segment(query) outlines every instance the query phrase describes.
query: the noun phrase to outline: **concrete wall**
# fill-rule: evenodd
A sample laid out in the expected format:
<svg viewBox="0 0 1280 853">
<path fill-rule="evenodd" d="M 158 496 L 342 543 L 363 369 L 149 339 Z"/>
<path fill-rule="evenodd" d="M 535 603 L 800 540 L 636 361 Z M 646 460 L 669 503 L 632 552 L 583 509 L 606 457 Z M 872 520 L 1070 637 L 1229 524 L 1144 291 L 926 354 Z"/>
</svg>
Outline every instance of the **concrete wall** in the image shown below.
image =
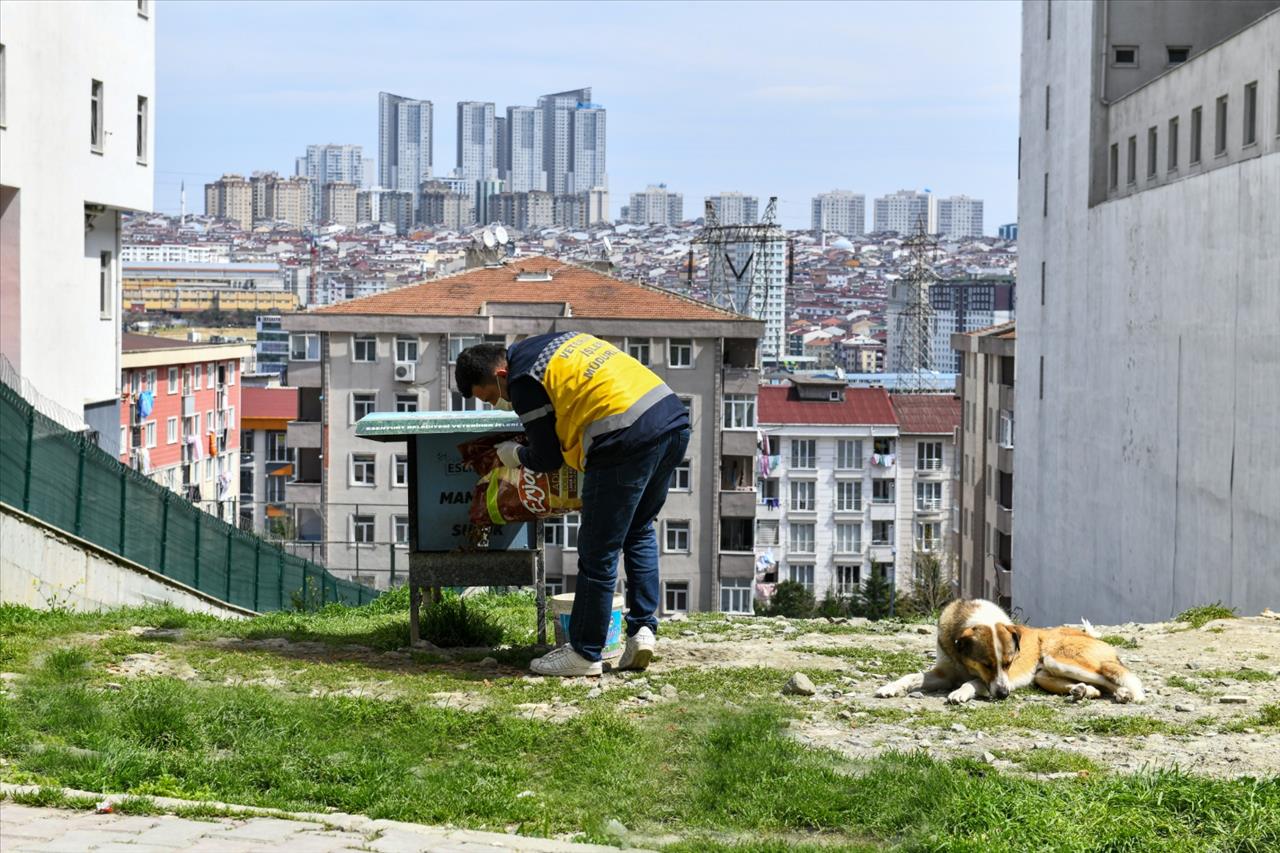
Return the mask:
<svg viewBox="0 0 1280 853">
<path fill-rule="evenodd" d="M 4 216 L 2 244 L 18 243 L 17 286 L 11 286 L 9 265 L 3 267 L 5 300 L 16 290 L 20 299 L 21 366 L 24 376 L 42 393 L 72 412 L 119 396 L 119 268 L 118 211 L 152 209 L 155 110 L 154 83 L 155 6 L 149 3 L 150 17 L 139 16 L 135 1 L 82 2 L 0 4 L 0 37 L 6 48 L 6 123 L 0 131 L 0 184 L 18 191 L 17 223 Z M 104 83 L 104 143 L 100 153 L 90 150 L 90 88 L 94 78 Z M 115 294 L 109 317 L 99 313 L 99 250 L 112 251 Z M 149 98 L 147 162 L 138 162 L 135 135 L 137 96 Z M 86 233 L 85 204 L 105 205 L 106 211 Z"/>
<path fill-rule="evenodd" d="M 1018 419 L 1013 550 L 1017 603 L 1032 622 L 1053 623 L 1085 617 L 1102 622 L 1163 619 L 1191 606 L 1219 600 L 1251 613 L 1280 600 L 1280 479 L 1275 476 L 1274 442 L 1280 410 L 1280 337 L 1275 331 L 1280 304 L 1280 155 L 1273 152 L 1089 207 L 1090 149 L 1099 133 L 1095 6 L 1087 3 L 1053 3 L 1053 39 L 1045 39 L 1044 2 L 1025 4 L 1022 85 L 1019 277 L 1036 292 L 1045 263 L 1045 304 L 1029 298 L 1018 307 Z M 1232 61 L 1257 64 L 1260 102 L 1277 98 L 1275 51 L 1233 57 Z M 1051 129 L 1044 129 L 1044 85 L 1054 87 Z M 1259 129 L 1269 141 L 1275 128 Z M 1043 187 L 1049 173 L 1047 208 Z"/>
<path fill-rule="evenodd" d="M 38 520 L 6 505 L 0 505 L 0 539 L 5 545 L 0 551 L 0 602 L 39 608 L 64 607 L 78 611 L 94 611 L 125 606 L 170 604 L 185 610 L 232 618 L 251 616 L 252 612 L 228 605 L 100 549 L 85 541 L 48 527 Z"/>
</svg>

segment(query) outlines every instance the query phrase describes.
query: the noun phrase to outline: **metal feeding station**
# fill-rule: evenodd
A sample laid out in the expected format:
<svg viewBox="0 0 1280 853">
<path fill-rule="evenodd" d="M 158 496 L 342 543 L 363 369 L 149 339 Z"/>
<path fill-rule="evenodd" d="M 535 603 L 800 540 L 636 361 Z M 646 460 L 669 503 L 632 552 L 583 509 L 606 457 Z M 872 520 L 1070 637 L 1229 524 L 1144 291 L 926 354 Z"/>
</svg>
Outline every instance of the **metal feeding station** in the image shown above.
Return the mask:
<svg viewBox="0 0 1280 853">
<path fill-rule="evenodd" d="M 410 638 L 415 644 L 420 638 L 420 612 L 423 590 L 451 586 L 535 586 L 538 644 L 546 644 L 546 608 L 543 522 L 512 523 L 487 528 L 487 537 L 480 539 L 469 515 L 478 474 L 463 465 L 459 444 L 493 433 L 523 432 L 523 426 L 515 412 L 491 411 L 375 413 L 363 417 L 356 425 L 356 437 L 385 442 L 406 442 L 408 455 Z"/>
</svg>

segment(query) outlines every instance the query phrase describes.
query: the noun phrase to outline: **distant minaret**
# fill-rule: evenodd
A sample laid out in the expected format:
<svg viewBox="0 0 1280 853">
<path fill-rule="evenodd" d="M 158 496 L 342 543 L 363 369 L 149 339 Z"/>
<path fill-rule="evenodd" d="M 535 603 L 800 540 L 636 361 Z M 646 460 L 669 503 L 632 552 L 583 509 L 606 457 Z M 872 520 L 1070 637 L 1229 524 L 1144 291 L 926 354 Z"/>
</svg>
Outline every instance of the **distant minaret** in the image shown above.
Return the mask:
<svg viewBox="0 0 1280 853">
<path fill-rule="evenodd" d="M 185 181 L 183 180 L 180 184 L 180 225 L 185 223 L 185 210 L 186 206 L 185 187 Z"/>
</svg>

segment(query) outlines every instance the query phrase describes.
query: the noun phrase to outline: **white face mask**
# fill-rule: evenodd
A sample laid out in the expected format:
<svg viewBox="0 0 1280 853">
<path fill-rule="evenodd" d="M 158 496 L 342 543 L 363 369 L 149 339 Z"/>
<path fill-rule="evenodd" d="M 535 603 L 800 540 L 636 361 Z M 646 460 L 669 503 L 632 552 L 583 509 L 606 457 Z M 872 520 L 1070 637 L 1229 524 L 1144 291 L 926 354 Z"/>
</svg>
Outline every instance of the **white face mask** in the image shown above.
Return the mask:
<svg viewBox="0 0 1280 853">
<path fill-rule="evenodd" d="M 503 411 L 513 411 L 512 403 L 508 400 L 501 398 L 493 405 L 495 409 Z"/>
</svg>

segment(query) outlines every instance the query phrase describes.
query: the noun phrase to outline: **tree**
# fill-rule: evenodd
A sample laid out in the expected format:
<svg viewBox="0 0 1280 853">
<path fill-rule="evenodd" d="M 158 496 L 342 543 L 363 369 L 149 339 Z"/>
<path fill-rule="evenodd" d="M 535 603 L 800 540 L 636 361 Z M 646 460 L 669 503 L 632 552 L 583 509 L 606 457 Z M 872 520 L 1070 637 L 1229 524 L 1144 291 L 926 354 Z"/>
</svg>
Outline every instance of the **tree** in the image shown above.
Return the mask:
<svg viewBox="0 0 1280 853">
<path fill-rule="evenodd" d="M 872 620 L 877 620 L 889 615 L 892 601 L 892 589 L 887 570 L 876 568 L 869 575 L 859 591 L 856 600 L 856 606 L 861 615 Z"/>
<path fill-rule="evenodd" d="M 778 583 L 769 605 L 764 615 L 771 616 L 784 616 L 790 618 L 812 618 L 816 604 L 813 593 L 804 585 L 795 581 L 784 581 Z"/>
<path fill-rule="evenodd" d="M 930 552 L 916 551 L 913 557 L 914 574 L 911 598 L 914 608 L 923 616 L 936 616 L 946 604 L 954 598 L 954 562 L 950 554 L 944 551 L 936 551 Z"/>
</svg>

